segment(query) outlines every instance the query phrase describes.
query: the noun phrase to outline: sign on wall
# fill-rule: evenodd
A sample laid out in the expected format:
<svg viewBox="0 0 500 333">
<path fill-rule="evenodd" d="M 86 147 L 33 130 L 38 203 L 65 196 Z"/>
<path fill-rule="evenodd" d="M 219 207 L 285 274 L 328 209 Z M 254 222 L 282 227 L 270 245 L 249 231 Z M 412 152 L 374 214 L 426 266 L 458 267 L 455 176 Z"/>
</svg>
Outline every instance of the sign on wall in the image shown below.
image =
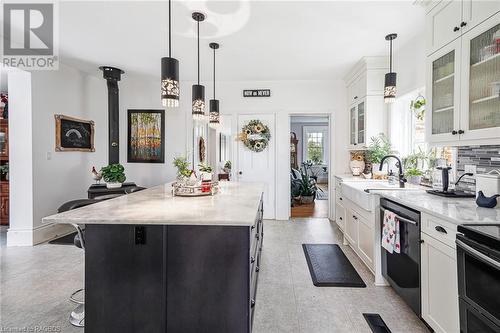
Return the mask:
<svg viewBox="0 0 500 333">
<path fill-rule="evenodd" d="M 253 90 L 243 90 L 243 97 L 269 97 L 271 96 L 271 92 L 270 89 L 255 89 Z"/>
</svg>

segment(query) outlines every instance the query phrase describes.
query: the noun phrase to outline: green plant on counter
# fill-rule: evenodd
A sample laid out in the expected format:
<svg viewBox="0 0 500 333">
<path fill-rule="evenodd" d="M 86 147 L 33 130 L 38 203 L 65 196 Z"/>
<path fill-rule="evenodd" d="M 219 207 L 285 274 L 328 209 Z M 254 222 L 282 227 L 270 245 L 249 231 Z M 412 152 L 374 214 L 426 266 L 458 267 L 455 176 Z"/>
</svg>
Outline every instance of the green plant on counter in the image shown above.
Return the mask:
<svg viewBox="0 0 500 333">
<path fill-rule="evenodd" d="M 2 164 L 4 165 L 0 165 L 0 173 L 3 174 L 7 174 L 9 171 L 9 164 Z"/>
<path fill-rule="evenodd" d="M 230 162 L 229 160 L 225 162 L 224 167 L 225 168 L 231 170 L 232 166 L 231 160 Z"/>
<path fill-rule="evenodd" d="M 193 171 L 189 169 L 189 162 L 188 162 L 186 157 L 178 157 L 173 159 L 173 164 L 177 169 L 177 176 L 182 177 L 190 177 L 192 172 Z"/>
<path fill-rule="evenodd" d="M 403 165 L 404 169 L 418 168 L 419 166 L 419 162 L 421 167 L 424 167 L 425 164 L 429 162 L 430 158 L 430 153 L 426 153 L 421 147 L 418 147 L 418 151 L 403 158 Z"/>
<path fill-rule="evenodd" d="M 120 164 L 112 164 L 105 167 L 101 168 L 101 173 L 103 178 L 105 182 L 110 183 L 121 183 L 125 182 L 126 178 L 124 171 L 124 167 Z"/>
<path fill-rule="evenodd" d="M 424 174 L 423 171 L 420 170 L 416 168 L 412 168 L 405 170 L 405 176 L 408 177 L 413 177 L 422 176 Z"/>
<path fill-rule="evenodd" d="M 211 173 L 213 170 L 213 168 L 209 165 L 205 163 L 200 163 L 198 166 L 200 171 L 202 172 Z"/>
<path fill-rule="evenodd" d="M 394 152 L 391 144 L 389 140 L 385 134 L 381 133 L 377 136 L 372 137 L 369 145 L 367 151 L 367 160 L 372 163 L 380 163 L 383 157 L 390 154 Z"/>
</svg>

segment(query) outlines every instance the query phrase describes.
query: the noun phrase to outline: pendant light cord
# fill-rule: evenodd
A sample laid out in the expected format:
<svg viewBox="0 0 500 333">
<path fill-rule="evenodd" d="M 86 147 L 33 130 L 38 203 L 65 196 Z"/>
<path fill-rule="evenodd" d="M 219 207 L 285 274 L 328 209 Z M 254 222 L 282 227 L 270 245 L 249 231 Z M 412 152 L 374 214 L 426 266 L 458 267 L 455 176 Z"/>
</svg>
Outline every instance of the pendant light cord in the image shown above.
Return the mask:
<svg viewBox="0 0 500 333">
<path fill-rule="evenodd" d="M 216 99 L 215 95 L 215 91 L 216 89 L 215 85 L 216 77 L 215 79 L 216 72 L 215 68 L 216 64 L 215 53 L 215 47 L 213 50 L 214 54 L 213 63 L 214 67 L 213 65 L 213 95 L 214 100 Z"/>
<path fill-rule="evenodd" d="M 168 25 L 169 32 L 168 45 L 169 59 L 171 56 L 171 0 L 169 0 L 168 4 L 169 20 L 169 27 Z"/>
<path fill-rule="evenodd" d="M 198 62 L 198 85 L 200 85 L 200 37 L 199 26 L 200 24 L 198 20 L 197 23 L 197 44 Z"/>
</svg>

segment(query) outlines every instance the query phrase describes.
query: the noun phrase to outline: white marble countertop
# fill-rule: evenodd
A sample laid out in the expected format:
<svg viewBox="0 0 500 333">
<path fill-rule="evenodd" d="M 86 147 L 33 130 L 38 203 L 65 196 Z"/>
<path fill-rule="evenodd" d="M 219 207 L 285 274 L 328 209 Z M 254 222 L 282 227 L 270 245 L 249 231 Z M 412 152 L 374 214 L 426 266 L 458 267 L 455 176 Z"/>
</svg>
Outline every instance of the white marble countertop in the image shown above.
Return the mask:
<svg viewBox="0 0 500 333">
<path fill-rule="evenodd" d="M 454 224 L 475 223 L 500 223 L 500 209 L 493 209 L 477 207 L 474 198 L 447 198 L 429 194 L 423 189 L 419 190 L 412 190 L 408 191 L 402 190 L 372 190 L 370 193 L 376 194 L 422 212 L 425 212 L 444 219 Z"/>
<path fill-rule="evenodd" d="M 194 197 L 173 197 L 171 191 L 171 183 L 161 185 L 137 192 L 58 214 L 43 218 L 43 223 L 110 224 L 136 224 L 159 225 L 212 225 L 235 226 L 250 226 L 254 224 L 264 187 L 263 183 L 252 183 L 220 182 L 220 192 L 214 196 Z"/>
</svg>

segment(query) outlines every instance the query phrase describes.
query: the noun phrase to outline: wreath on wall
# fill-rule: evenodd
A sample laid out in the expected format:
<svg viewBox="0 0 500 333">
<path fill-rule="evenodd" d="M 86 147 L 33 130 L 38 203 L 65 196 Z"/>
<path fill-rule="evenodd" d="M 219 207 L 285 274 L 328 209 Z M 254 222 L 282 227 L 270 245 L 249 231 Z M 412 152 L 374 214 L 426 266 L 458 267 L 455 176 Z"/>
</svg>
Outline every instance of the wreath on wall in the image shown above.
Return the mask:
<svg viewBox="0 0 500 333">
<path fill-rule="evenodd" d="M 242 141 L 244 145 L 252 151 L 257 152 L 261 152 L 266 149 L 269 143 L 271 136 L 269 128 L 265 125 L 259 120 L 250 120 L 247 124 L 243 126 L 241 133 L 239 135 L 238 139 Z"/>
</svg>

